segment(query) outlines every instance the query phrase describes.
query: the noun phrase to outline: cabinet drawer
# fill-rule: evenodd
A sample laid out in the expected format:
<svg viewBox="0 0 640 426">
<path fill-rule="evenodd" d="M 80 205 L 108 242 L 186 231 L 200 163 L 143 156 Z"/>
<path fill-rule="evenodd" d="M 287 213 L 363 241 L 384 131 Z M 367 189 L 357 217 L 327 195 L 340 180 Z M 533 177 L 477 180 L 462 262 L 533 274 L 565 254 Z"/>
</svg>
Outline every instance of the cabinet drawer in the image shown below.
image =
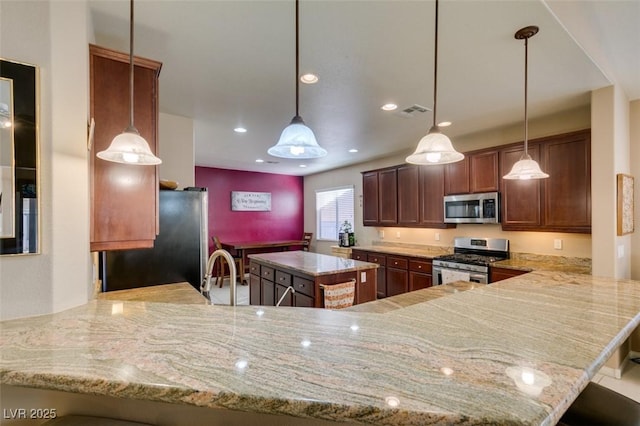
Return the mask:
<svg viewBox="0 0 640 426">
<path fill-rule="evenodd" d="M 273 281 L 274 279 L 274 269 L 269 267 L 263 266 L 261 266 L 261 277 L 268 280 Z"/>
<path fill-rule="evenodd" d="M 351 254 L 351 258 L 355 260 L 366 261 L 367 261 L 367 252 L 364 251 L 352 250 Z"/>
<path fill-rule="evenodd" d="M 409 270 L 417 272 L 421 272 L 430 274 L 432 271 L 432 261 L 410 260 L 409 263 Z"/>
<path fill-rule="evenodd" d="M 314 281 L 309 280 L 294 276 L 293 279 L 293 286 L 296 292 L 299 292 L 308 296 L 314 297 Z"/>
<path fill-rule="evenodd" d="M 250 263 L 250 274 L 255 275 L 260 275 L 260 265 L 255 263 Z"/>
<path fill-rule="evenodd" d="M 387 266 L 389 267 L 401 269 L 407 269 L 408 267 L 408 260 L 405 258 L 395 257 L 389 256 L 387 260 Z"/>
<path fill-rule="evenodd" d="M 371 254 L 371 253 L 367 255 L 367 261 L 369 262 L 376 263 L 382 266 L 386 265 L 387 258 L 385 255 L 377 254 Z"/>
<path fill-rule="evenodd" d="M 288 273 L 283 272 L 283 271 L 276 270 L 275 273 L 275 282 L 286 287 L 290 286 L 292 281 L 292 275 Z"/>
</svg>

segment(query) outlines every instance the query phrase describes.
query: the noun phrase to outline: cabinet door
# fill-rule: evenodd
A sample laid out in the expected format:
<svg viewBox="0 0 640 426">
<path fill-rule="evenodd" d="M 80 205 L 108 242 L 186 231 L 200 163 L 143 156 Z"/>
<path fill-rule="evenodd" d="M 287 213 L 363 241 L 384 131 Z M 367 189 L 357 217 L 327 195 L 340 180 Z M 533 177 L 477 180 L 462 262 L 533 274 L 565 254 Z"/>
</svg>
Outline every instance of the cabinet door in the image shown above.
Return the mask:
<svg viewBox="0 0 640 426">
<path fill-rule="evenodd" d="M 309 307 L 313 308 L 315 306 L 314 303 L 314 298 L 308 296 L 300 293 L 295 293 L 294 296 L 294 306 L 297 307 Z"/>
<path fill-rule="evenodd" d="M 560 232 L 591 232 L 591 180 L 590 133 L 583 132 L 571 134 L 556 140 L 551 140 L 542 145 L 542 152 L 544 171 L 551 176 L 543 182 L 544 228 Z"/>
<path fill-rule="evenodd" d="M 511 180 L 501 179 L 501 204 L 502 226 L 502 230 L 525 230 L 538 229 L 542 226 L 541 219 L 541 205 L 540 201 L 541 191 L 541 184 L 540 180 Z M 512 147 L 503 149 L 500 153 L 501 157 L 500 166 L 500 177 L 509 173 L 512 167 L 521 157 L 524 149 L 522 145 Z M 535 145 L 530 145 L 528 151 L 531 157 L 536 161 L 540 161 L 539 146 Z"/>
<path fill-rule="evenodd" d="M 95 122 L 94 137 L 90 155 L 90 185 L 91 197 L 90 250 L 95 251 L 152 247 L 158 231 L 158 181 L 157 166 L 132 166 L 105 161 L 96 157 L 97 152 L 107 149 L 114 137 L 122 132 L 129 124 L 129 55 L 90 45 L 90 113 Z M 159 62 L 135 58 L 134 83 L 135 106 L 134 113 L 135 126 L 149 144 L 152 152 L 157 153 L 158 89 L 158 78 L 161 66 Z"/>
<path fill-rule="evenodd" d="M 409 291 L 413 291 L 430 287 L 432 286 L 432 275 L 418 272 L 410 271 L 409 276 Z"/>
<path fill-rule="evenodd" d="M 261 282 L 261 304 L 265 306 L 275 306 L 277 300 L 275 300 L 275 289 L 274 282 L 268 280 L 262 279 Z"/>
<path fill-rule="evenodd" d="M 469 179 L 469 157 L 465 156 L 463 160 L 458 162 L 445 165 L 445 195 L 460 194 L 465 194 L 470 192 Z"/>
<path fill-rule="evenodd" d="M 275 301 L 274 305 L 282 298 L 286 291 L 287 291 L 288 287 L 283 286 L 279 285 L 275 285 Z M 293 306 L 293 295 L 291 291 L 289 291 L 281 302 L 279 306 Z"/>
<path fill-rule="evenodd" d="M 428 227 L 435 228 L 453 227 L 456 225 L 444 224 L 444 210 L 443 203 L 445 166 L 441 165 L 434 165 L 432 166 L 424 166 L 420 168 L 420 224 Z"/>
<path fill-rule="evenodd" d="M 398 218 L 398 225 L 409 226 L 419 224 L 419 204 L 420 200 L 419 193 L 419 173 L 420 169 L 416 166 L 410 165 L 402 166 L 397 169 L 397 196 Z"/>
<path fill-rule="evenodd" d="M 408 292 L 408 270 L 404 269 L 399 269 L 395 268 L 387 267 L 387 271 L 386 275 L 387 281 L 386 292 L 388 297 Z"/>
<path fill-rule="evenodd" d="M 490 270 L 490 283 L 492 283 L 506 279 L 521 275 L 527 273 L 527 271 L 516 270 L 507 268 L 491 267 Z"/>
<path fill-rule="evenodd" d="M 378 175 L 379 183 L 379 211 L 380 225 L 388 226 L 397 224 L 397 173 L 396 169 L 386 170 L 380 171 Z"/>
<path fill-rule="evenodd" d="M 249 291 L 249 295 L 250 305 L 261 305 L 261 291 L 260 276 L 252 274 L 250 276 Z"/>
<path fill-rule="evenodd" d="M 377 298 L 383 298 L 387 296 L 386 281 L 386 257 L 384 254 L 374 253 L 368 253 L 366 259 L 359 259 L 370 262 L 380 265 L 376 272 L 377 276 L 377 285 L 376 294 Z"/>
<path fill-rule="evenodd" d="M 471 154 L 469 157 L 470 192 L 474 193 L 491 192 L 499 191 L 499 180 L 498 176 L 499 170 L 499 158 L 498 151 L 488 151 Z"/>
<path fill-rule="evenodd" d="M 363 226 L 375 226 L 379 224 L 378 193 L 379 193 L 378 172 L 367 172 L 363 174 Z"/>
</svg>

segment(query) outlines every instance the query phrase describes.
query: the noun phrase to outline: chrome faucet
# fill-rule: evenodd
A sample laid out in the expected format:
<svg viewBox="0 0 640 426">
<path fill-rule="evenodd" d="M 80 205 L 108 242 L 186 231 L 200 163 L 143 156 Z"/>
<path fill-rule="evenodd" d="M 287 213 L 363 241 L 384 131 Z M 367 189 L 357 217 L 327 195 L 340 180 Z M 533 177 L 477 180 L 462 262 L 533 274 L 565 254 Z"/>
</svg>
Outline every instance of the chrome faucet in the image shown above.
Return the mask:
<svg viewBox="0 0 640 426">
<path fill-rule="evenodd" d="M 202 294 L 210 300 L 210 296 L 212 272 L 216 259 L 221 256 L 227 261 L 230 271 L 230 306 L 237 306 L 236 289 L 236 268 L 234 260 L 230 253 L 222 249 L 218 249 L 211 254 L 207 262 L 206 273 L 200 288 Z"/>
</svg>

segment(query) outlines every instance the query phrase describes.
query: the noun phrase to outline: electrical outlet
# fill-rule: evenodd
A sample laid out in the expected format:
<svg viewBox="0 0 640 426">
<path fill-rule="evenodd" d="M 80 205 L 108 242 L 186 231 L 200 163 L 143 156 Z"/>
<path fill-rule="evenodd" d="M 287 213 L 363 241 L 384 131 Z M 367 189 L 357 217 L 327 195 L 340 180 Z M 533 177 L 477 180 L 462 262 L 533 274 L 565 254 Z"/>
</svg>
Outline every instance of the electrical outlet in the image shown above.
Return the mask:
<svg viewBox="0 0 640 426">
<path fill-rule="evenodd" d="M 617 250 L 617 254 L 618 258 L 624 258 L 625 254 L 625 246 L 623 245 L 618 245 Z"/>
<path fill-rule="evenodd" d="M 396 236 L 396 238 L 400 238 L 401 236 L 400 231 L 397 231 Z"/>
<path fill-rule="evenodd" d="M 554 249 L 558 250 L 562 250 L 562 245 L 563 247 L 562 240 L 563 239 L 554 239 Z"/>
<path fill-rule="evenodd" d="M 440 241 L 440 233 L 436 232 L 435 235 L 435 239 L 436 241 Z"/>
<path fill-rule="evenodd" d="M 379 230 L 379 238 L 384 239 L 384 230 Z"/>
<path fill-rule="evenodd" d="M 365 283 L 366 281 L 366 272 L 361 272 L 361 283 Z"/>
</svg>

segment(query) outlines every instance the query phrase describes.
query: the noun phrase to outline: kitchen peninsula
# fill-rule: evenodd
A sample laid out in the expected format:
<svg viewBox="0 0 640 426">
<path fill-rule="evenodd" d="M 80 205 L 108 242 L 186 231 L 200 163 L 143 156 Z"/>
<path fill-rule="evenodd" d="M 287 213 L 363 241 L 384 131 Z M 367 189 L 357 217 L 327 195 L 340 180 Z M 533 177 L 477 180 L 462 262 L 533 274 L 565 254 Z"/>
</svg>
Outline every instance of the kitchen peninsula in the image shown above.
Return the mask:
<svg viewBox="0 0 640 426">
<path fill-rule="evenodd" d="M 304 251 L 292 251 L 249 255 L 250 261 L 250 305 L 258 305 L 275 306 L 282 297 L 282 306 L 308 307 L 323 308 L 323 287 L 351 281 L 355 281 L 355 291 L 354 304 L 359 304 L 375 300 L 377 283 L 376 270 L 379 264 Z"/>
<path fill-rule="evenodd" d="M 81 403 L 63 405 L 97 415 L 114 415 L 101 405 L 104 398 L 115 397 L 120 417 L 165 425 L 184 424 L 185 410 L 196 410 L 201 425 L 208 414 L 211 424 L 237 424 L 329 424 L 323 421 L 343 421 L 391 425 L 424 424 L 506 424 L 553 425 L 615 350 L 640 323 L 640 282 L 558 272 L 536 271 L 494 284 L 472 288 L 380 313 L 355 312 L 297 308 L 204 306 L 133 302 L 97 301 L 56 314 L 0 322 L 0 373 L 4 407 L 12 408 L 13 395 L 55 391 Z"/>
</svg>

